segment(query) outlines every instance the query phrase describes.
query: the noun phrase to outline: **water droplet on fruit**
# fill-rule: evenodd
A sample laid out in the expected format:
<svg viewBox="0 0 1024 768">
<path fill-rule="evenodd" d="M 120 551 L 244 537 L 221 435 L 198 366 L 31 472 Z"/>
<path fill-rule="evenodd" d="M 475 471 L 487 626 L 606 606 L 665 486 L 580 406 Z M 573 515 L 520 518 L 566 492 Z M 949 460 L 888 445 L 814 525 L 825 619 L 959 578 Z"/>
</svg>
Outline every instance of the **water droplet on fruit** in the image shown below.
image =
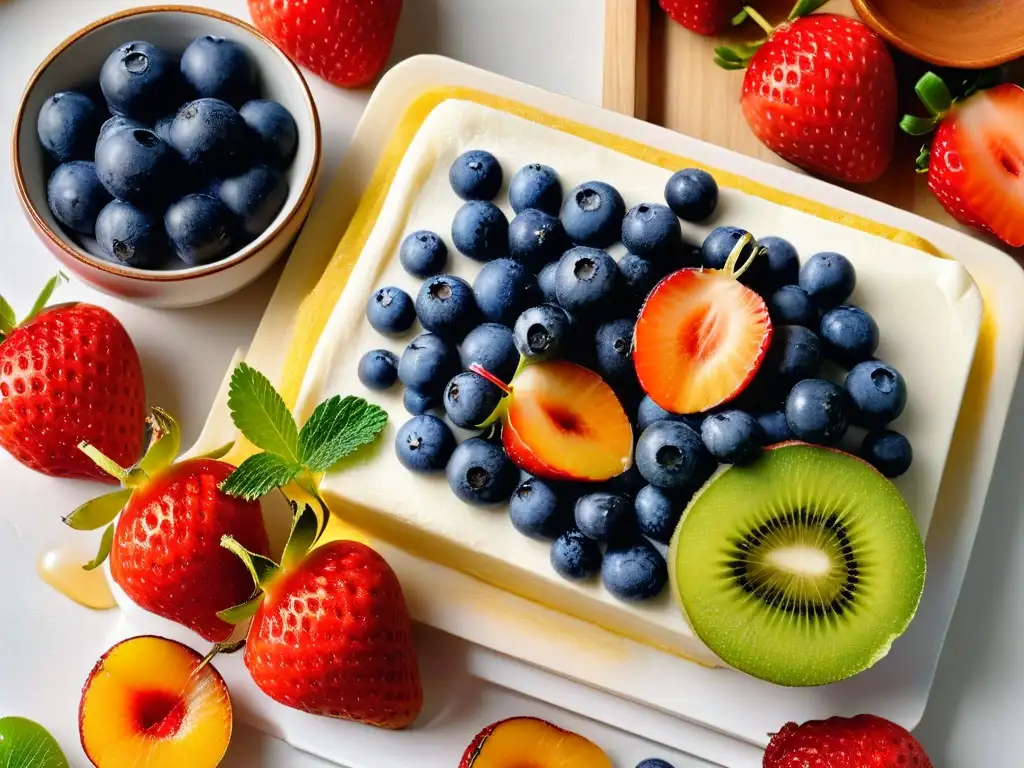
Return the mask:
<svg viewBox="0 0 1024 768">
<path fill-rule="evenodd" d="M 585 212 L 592 212 L 598 210 L 601 205 L 601 195 L 595 190 L 586 188 L 576 193 L 576 201 L 581 210 Z"/>
<path fill-rule="evenodd" d="M 588 258 L 581 258 L 576 263 L 574 269 L 575 276 L 579 279 L 588 281 L 594 278 L 598 270 L 596 262 Z"/>
<path fill-rule="evenodd" d="M 145 72 L 148 68 L 149 63 L 147 54 L 135 51 L 131 49 L 123 60 L 126 70 L 133 74 L 140 74 Z"/>
</svg>

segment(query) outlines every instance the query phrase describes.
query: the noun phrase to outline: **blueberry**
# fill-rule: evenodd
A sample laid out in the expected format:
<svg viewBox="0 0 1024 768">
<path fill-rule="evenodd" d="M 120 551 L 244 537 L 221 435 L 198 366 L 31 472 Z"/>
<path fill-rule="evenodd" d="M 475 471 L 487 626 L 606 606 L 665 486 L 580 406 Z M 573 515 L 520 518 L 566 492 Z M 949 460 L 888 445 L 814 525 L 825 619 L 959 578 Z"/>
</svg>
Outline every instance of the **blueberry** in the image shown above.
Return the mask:
<svg viewBox="0 0 1024 768">
<path fill-rule="evenodd" d="M 235 217 L 241 231 L 251 238 L 255 238 L 267 230 L 284 206 L 288 195 L 288 182 L 281 173 L 265 165 L 258 165 L 250 168 L 239 175 L 223 179 L 219 187 L 219 196 L 221 201 Z"/>
<path fill-rule="evenodd" d="M 444 274 L 429 278 L 423 283 L 416 298 L 415 313 L 424 329 L 457 341 L 461 340 L 479 321 L 479 311 L 473 294 L 473 290 L 466 281 L 456 276 Z"/>
<path fill-rule="evenodd" d="M 599 485 L 600 489 L 606 492 L 625 496 L 632 500 L 637 494 L 647 483 L 639 471 L 634 462 L 629 469 L 610 479 Z"/>
<path fill-rule="evenodd" d="M 174 61 L 164 52 L 148 42 L 134 41 L 121 46 L 111 53 L 103 64 L 99 78 L 100 87 L 112 114 L 140 120 L 153 120 L 171 111 L 178 101 L 179 91 L 178 71 Z"/>
<path fill-rule="evenodd" d="M 610 385 L 635 379 L 635 371 L 632 360 L 632 352 L 634 321 L 620 319 L 609 321 L 598 326 L 595 335 L 595 369 Z"/>
<path fill-rule="evenodd" d="M 453 220 L 451 232 L 453 243 L 459 252 L 478 261 L 485 262 L 508 254 L 508 222 L 503 212 L 492 203 L 480 201 L 469 201 L 459 208 Z"/>
<path fill-rule="evenodd" d="M 625 291 L 632 300 L 631 305 L 638 307 L 657 284 L 665 275 L 665 268 L 661 265 L 632 253 L 626 253 L 618 261 L 621 282 Z"/>
<path fill-rule="evenodd" d="M 483 424 L 496 410 L 503 396 L 502 390 L 475 372 L 462 372 L 453 377 L 444 389 L 443 402 L 446 413 L 454 425 L 465 429 L 474 429 Z"/>
<path fill-rule="evenodd" d="M 103 252 L 115 262 L 129 266 L 143 268 L 156 266 L 170 255 L 166 233 L 161 218 L 150 213 L 142 211 L 127 202 L 115 200 L 106 205 L 100 212 L 95 224 L 95 237 Z"/>
<path fill-rule="evenodd" d="M 722 269 L 725 265 L 729 256 L 740 239 L 749 233 L 745 230 L 731 226 L 722 226 L 711 231 L 705 239 L 701 247 L 701 262 L 704 267 L 712 269 Z M 739 267 L 750 258 L 754 252 L 755 243 L 751 241 L 744 249 L 737 263 Z M 752 265 L 751 269 L 743 275 L 742 283 L 749 284 L 749 273 L 756 268 Z M 757 258 L 753 264 L 757 264 L 761 257 Z"/>
<path fill-rule="evenodd" d="M 485 505 L 507 501 L 518 483 L 519 471 L 500 446 L 480 438 L 469 438 L 456 448 L 447 465 L 446 474 L 450 486 L 457 497 L 470 504 Z"/>
<path fill-rule="evenodd" d="M 763 292 L 769 296 L 781 287 L 797 283 L 800 269 L 799 258 L 797 251 L 789 241 L 779 237 L 769 236 L 759 240 L 758 244 L 763 250 L 758 258 L 764 276 L 759 287 Z"/>
<path fill-rule="evenodd" d="M 813 330 L 819 328 L 819 313 L 808 293 L 797 285 L 784 285 L 772 294 L 768 302 L 768 310 L 773 323 L 778 326 L 785 325 L 800 325 Z"/>
<path fill-rule="evenodd" d="M 545 360 L 563 356 L 568 352 L 573 333 L 572 320 L 563 308 L 553 304 L 542 304 L 523 312 L 517 320 L 514 327 L 514 342 L 518 351 L 523 357 L 533 360 Z"/>
<path fill-rule="evenodd" d="M 616 262 L 605 251 L 590 247 L 578 246 L 565 252 L 559 261 L 556 277 L 556 295 L 561 306 L 570 313 L 592 311 L 610 303 L 617 285 L 618 269 Z"/>
<path fill-rule="evenodd" d="M 522 167 L 514 175 L 509 186 L 509 198 L 512 209 L 517 214 L 529 209 L 536 209 L 557 217 L 562 203 L 562 188 L 558 175 L 551 167 L 539 164 L 531 164 Z"/>
<path fill-rule="evenodd" d="M 460 351 L 462 367 L 467 370 L 474 364 L 479 365 L 500 380 L 507 383 L 511 381 L 519 365 L 520 356 L 515 344 L 513 332 L 508 327 L 494 323 L 483 323 L 469 332 L 462 342 Z"/>
<path fill-rule="evenodd" d="M 578 530 L 572 528 L 558 536 L 552 544 L 550 557 L 552 566 L 556 572 L 565 578 L 575 580 L 583 580 L 595 576 L 601 569 L 602 554 L 598 542 L 586 536 Z"/>
<path fill-rule="evenodd" d="M 845 256 L 831 252 L 824 252 L 813 255 L 801 268 L 799 275 L 799 285 L 807 292 L 818 307 L 823 310 L 831 309 L 845 301 L 851 296 L 856 284 L 856 273 L 852 264 Z"/>
<path fill-rule="evenodd" d="M 625 215 L 625 204 L 619 192 L 608 184 L 594 181 L 580 185 L 573 189 L 566 198 L 561 209 L 561 218 L 564 229 L 570 239 L 576 244 L 601 248 L 606 247 L 617 241 L 620 235 L 622 222 Z"/>
<path fill-rule="evenodd" d="M 94 152 L 98 150 L 101 144 L 109 137 L 125 129 L 147 129 L 146 125 L 138 121 L 121 116 L 116 115 L 109 118 L 102 123 L 95 142 Z M 166 142 L 165 137 L 160 137 Z"/>
<path fill-rule="evenodd" d="M 698 415 L 692 416 L 685 416 L 671 413 L 662 408 L 649 396 L 645 396 L 639 404 L 636 424 L 638 432 L 643 432 L 646 428 L 655 422 L 664 420 L 681 422 L 689 424 L 692 428 L 699 430 L 703 418 Z"/>
<path fill-rule="evenodd" d="M 557 303 L 557 277 L 558 261 L 554 261 L 545 265 L 537 275 L 538 285 L 545 302 L 552 303 Z"/>
<path fill-rule="evenodd" d="M 515 216 L 509 226 L 509 252 L 512 257 L 533 271 L 540 270 L 542 266 L 559 258 L 568 246 L 568 242 L 560 220 L 557 217 L 540 210 L 531 208 L 523 210 Z"/>
<path fill-rule="evenodd" d="M 861 444 L 860 456 L 874 466 L 880 472 L 887 477 L 892 478 L 902 475 L 910 468 L 913 457 L 912 447 L 908 439 L 900 433 L 890 430 L 882 430 L 868 433 Z"/>
<path fill-rule="evenodd" d="M 708 452 L 720 462 L 732 464 L 745 464 L 757 457 L 762 444 L 763 436 L 757 420 L 749 414 L 739 410 L 726 410 L 711 415 L 704 420 L 701 430 L 701 435 Z"/>
<path fill-rule="evenodd" d="M 854 407 L 854 418 L 857 423 L 869 427 L 878 427 L 897 419 L 903 411 L 907 401 L 907 385 L 902 375 L 893 367 L 877 360 L 861 362 L 849 372 L 845 381 L 845 390 Z"/>
<path fill-rule="evenodd" d="M 628 211 L 622 221 L 621 240 L 629 252 L 650 259 L 659 259 L 668 257 L 679 252 L 682 247 L 682 236 L 679 220 L 670 208 L 662 204 L 654 203 L 641 203 Z"/>
<path fill-rule="evenodd" d="M 257 71 L 245 48 L 235 42 L 217 36 L 208 35 L 195 39 L 183 52 L 180 63 L 180 71 L 183 78 L 198 98 L 216 98 L 237 107 L 253 96 L 256 89 Z"/>
<path fill-rule="evenodd" d="M 611 547 L 606 551 L 601 568 L 602 583 L 609 592 L 618 599 L 626 601 L 640 601 L 650 599 L 661 593 L 668 581 L 668 570 L 665 560 L 653 545 L 642 538 L 635 542 L 623 547 Z"/>
<path fill-rule="evenodd" d="M 529 477 L 521 482 L 512 494 L 509 504 L 509 517 L 514 528 L 521 534 L 535 538 L 553 540 L 572 527 L 572 515 L 569 508 L 552 485 L 540 479 Z"/>
<path fill-rule="evenodd" d="M 179 162 L 173 150 L 151 130 L 134 128 L 117 131 L 98 144 L 96 152 L 96 171 L 100 180 L 113 197 L 133 203 L 143 207 L 155 206 L 174 194 Z"/>
<path fill-rule="evenodd" d="M 404 424 L 397 432 L 395 440 L 395 448 L 398 459 L 407 469 L 418 472 L 435 472 L 444 470 L 456 447 L 456 442 L 451 430 L 440 418 L 427 414 L 415 416 Z"/>
<path fill-rule="evenodd" d="M 291 164 L 297 152 L 299 138 L 297 125 L 291 113 L 279 103 L 269 100 L 257 99 L 244 103 L 239 110 L 239 114 L 249 130 L 254 143 L 257 156 L 265 163 L 282 170 Z"/>
<path fill-rule="evenodd" d="M 153 130 L 164 142 L 170 145 L 170 129 L 175 117 L 176 113 L 163 116 L 158 119 L 154 125 Z M 115 118 L 111 120 L 124 120 L 124 118 Z"/>
<path fill-rule="evenodd" d="M 536 278 L 522 263 L 506 258 L 500 258 L 485 264 L 479 272 L 473 284 L 473 295 L 483 317 L 486 321 L 511 326 L 524 310 L 536 304 L 541 297 Z"/>
<path fill-rule="evenodd" d="M 374 291 L 368 299 L 366 307 L 366 317 L 373 328 L 382 334 L 397 335 L 409 330 L 416 318 L 416 312 L 411 298 L 407 293 L 399 288 L 391 286 L 387 286 Z"/>
<path fill-rule="evenodd" d="M 47 199 L 49 207 L 57 221 L 69 229 L 82 234 L 93 234 L 99 212 L 107 205 L 111 197 L 98 178 L 95 163 L 75 160 L 58 166 L 49 177 L 47 188 Z"/>
<path fill-rule="evenodd" d="M 796 437 L 807 442 L 825 445 L 833 445 L 842 438 L 848 428 L 848 409 L 846 396 L 842 389 L 830 381 L 819 379 L 805 379 L 794 386 L 786 400 L 785 409 L 787 423 Z"/>
<path fill-rule="evenodd" d="M 449 171 L 449 181 L 454 192 L 462 199 L 488 201 L 493 199 L 500 190 L 503 176 L 501 165 L 491 153 L 480 150 L 469 150 L 458 156 L 452 164 Z"/>
<path fill-rule="evenodd" d="M 828 356 L 840 363 L 849 367 L 869 359 L 875 354 L 879 341 L 879 329 L 872 317 L 862 309 L 853 305 L 842 304 L 824 314 L 821 320 L 820 331 Z"/>
<path fill-rule="evenodd" d="M 423 392 L 410 388 L 406 388 L 403 392 L 403 405 L 408 412 L 415 416 L 426 414 L 428 411 L 440 408 L 442 405 L 442 399 L 441 395 L 435 392 Z"/>
<path fill-rule="evenodd" d="M 666 761 L 656 758 L 648 758 L 637 764 L 636 768 L 674 768 L 674 766 Z"/>
<path fill-rule="evenodd" d="M 439 274 L 444 269 L 447 259 L 447 247 L 442 239 L 432 231 L 421 230 L 412 233 L 403 240 L 399 252 L 399 260 L 406 272 L 415 277 L 424 278 Z"/>
<path fill-rule="evenodd" d="M 654 485 L 647 485 L 636 495 L 635 508 L 639 529 L 642 534 L 663 544 L 668 544 L 681 518 L 685 505 L 672 493 Z"/>
<path fill-rule="evenodd" d="M 37 134 L 43 147 L 59 164 L 77 159 L 92 160 L 96 141 L 103 119 L 100 109 L 89 97 L 75 91 L 66 91 L 55 94 L 46 100 L 40 110 L 37 119 Z"/>
<path fill-rule="evenodd" d="M 816 376 L 821 367 L 822 359 L 822 344 L 817 334 L 803 326 L 795 325 L 784 325 L 775 329 L 769 350 L 763 367 L 765 371 L 791 384 L 798 381 Z"/>
<path fill-rule="evenodd" d="M 360 359 L 357 370 L 358 378 L 363 385 L 372 390 L 385 390 L 391 387 L 396 383 L 398 375 L 398 356 L 389 350 L 383 349 L 377 349 L 366 352 Z"/>
<path fill-rule="evenodd" d="M 678 488 L 702 482 L 713 473 L 715 464 L 698 433 L 684 423 L 664 420 L 655 422 L 644 430 L 636 444 L 635 459 L 639 470 L 649 483 L 665 488 Z"/>
<path fill-rule="evenodd" d="M 792 440 L 796 437 L 790 428 L 784 410 L 777 410 L 761 414 L 756 418 L 762 433 L 764 445 L 772 445 Z"/>
<path fill-rule="evenodd" d="M 164 226 L 176 255 L 189 266 L 208 264 L 226 256 L 231 250 L 233 243 L 229 219 L 230 214 L 218 200 L 202 194 L 190 194 L 171 204 L 164 214 Z"/>
<path fill-rule="evenodd" d="M 186 103 L 177 113 L 170 127 L 170 143 L 189 165 L 215 175 L 232 174 L 244 168 L 248 156 L 247 127 L 238 112 L 230 105 L 218 99 L 203 98 Z"/>
<path fill-rule="evenodd" d="M 439 397 L 445 385 L 459 370 L 459 356 L 456 348 L 434 333 L 423 333 L 414 338 L 407 346 L 400 359 L 398 370 L 399 379 L 408 389 L 423 393 L 435 394 Z M 439 400 L 431 407 L 441 404 Z"/>
<path fill-rule="evenodd" d="M 717 183 L 711 174 L 699 169 L 690 168 L 678 171 L 671 176 L 666 185 L 664 195 L 669 206 L 678 217 L 688 222 L 701 222 L 710 217 L 715 210 L 718 202 L 719 192 Z"/>
<path fill-rule="evenodd" d="M 630 499 L 622 495 L 604 492 L 595 492 L 581 496 L 576 502 L 574 515 L 577 528 L 587 536 L 599 542 L 608 543 L 620 542 L 629 539 L 635 532 L 636 525 L 633 505 Z"/>
</svg>

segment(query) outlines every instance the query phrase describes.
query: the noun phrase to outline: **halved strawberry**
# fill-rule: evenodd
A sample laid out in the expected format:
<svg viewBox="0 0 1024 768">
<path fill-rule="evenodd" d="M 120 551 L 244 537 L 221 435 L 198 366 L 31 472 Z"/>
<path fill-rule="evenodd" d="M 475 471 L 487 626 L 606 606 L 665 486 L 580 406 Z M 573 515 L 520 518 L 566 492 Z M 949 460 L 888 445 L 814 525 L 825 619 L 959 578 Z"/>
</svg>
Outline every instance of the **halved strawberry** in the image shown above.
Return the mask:
<svg viewBox="0 0 1024 768">
<path fill-rule="evenodd" d="M 506 452 L 519 467 L 536 476 L 552 479 L 599 481 L 612 478 L 630 468 L 632 460 L 633 436 L 629 419 L 612 389 L 595 373 L 572 362 L 553 361 L 528 365 L 514 380 L 503 417 L 502 439 Z"/>
<path fill-rule="evenodd" d="M 640 384 L 653 401 L 666 410 L 681 414 L 702 412 L 728 401 L 737 396 L 751 380 L 761 364 L 771 341 L 772 326 L 764 299 L 735 279 L 743 272 L 734 272 L 735 260 L 732 255 L 723 270 L 682 269 L 668 276 L 654 288 L 642 308 L 635 328 L 633 357 Z M 737 255 L 748 236 L 737 244 Z"/>
</svg>

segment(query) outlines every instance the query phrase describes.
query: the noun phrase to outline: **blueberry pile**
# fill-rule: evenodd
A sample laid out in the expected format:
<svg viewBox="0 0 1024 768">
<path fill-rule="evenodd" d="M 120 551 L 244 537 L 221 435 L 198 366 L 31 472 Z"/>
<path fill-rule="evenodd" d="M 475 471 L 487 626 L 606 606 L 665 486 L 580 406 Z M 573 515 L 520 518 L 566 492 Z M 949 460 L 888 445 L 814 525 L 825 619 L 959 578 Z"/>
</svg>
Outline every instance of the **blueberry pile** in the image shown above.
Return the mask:
<svg viewBox="0 0 1024 768">
<path fill-rule="evenodd" d="M 299 134 L 293 117 L 281 104 L 259 98 L 259 72 L 244 47 L 230 40 L 206 35 L 193 41 L 178 58 L 148 42 L 128 42 L 111 53 L 100 71 L 98 88 L 59 92 L 46 100 L 38 114 L 37 129 L 40 142 L 56 166 L 50 174 L 47 190 L 48 205 L 55 218 L 72 236 L 95 238 L 98 251 L 113 262 L 131 267 L 164 269 L 207 264 L 225 258 L 265 232 L 283 207 L 289 194 L 285 172 L 295 158 Z"/>
<path fill-rule="evenodd" d="M 733 403 L 708 413 L 680 415 L 661 410 L 640 388 L 632 361 L 633 329 L 644 299 L 664 276 L 684 267 L 720 268 L 745 230 L 719 226 L 697 247 L 684 241 L 680 221 L 703 222 L 715 213 L 719 190 L 712 176 L 696 168 L 679 171 L 667 182 L 663 202 L 639 203 L 628 209 L 619 191 L 604 182 L 587 182 L 565 193 L 554 169 L 537 163 L 520 168 L 506 185 L 514 216 L 511 222 L 493 201 L 504 184 L 502 164 L 489 152 L 474 150 L 457 157 L 448 174 L 452 190 L 464 201 L 452 221 L 450 242 L 461 255 L 484 263 L 472 285 L 445 270 L 452 256 L 444 238 L 431 231 L 413 231 L 400 245 L 399 260 L 406 273 L 422 280 L 415 297 L 395 286 L 381 286 L 367 300 L 366 317 L 376 331 L 392 338 L 408 334 L 417 320 L 422 329 L 399 356 L 381 348 L 364 353 L 357 372 L 365 387 L 380 390 L 403 384 L 403 403 L 412 416 L 397 432 L 395 447 L 400 463 L 413 472 L 444 472 L 455 496 L 476 505 L 507 504 L 511 524 L 523 535 L 551 542 L 551 566 L 567 580 L 600 578 L 608 591 L 623 601 L 647 600 L 661 593 L 668 579 L 664 551 L 689 500 L 721 463 L 748 463 L 764 445 L 794 439 L 830 445 L 842 438 L 851 422 L 872 428 L 862 446 L 865 457 L 891 477 L 908 469 L 911 449 L 905 437 L 884 428 L 903 411 L 907 387 L 897 370 L 873 358 L 879 329 L 868 314 L 847 302 L 857 280 L 851 263 L 838 253 L 817 254 L 801 265 L 796 250 L 784 239 L 768 237 L 749 247 L 754 261 L 741 280 L 765 298 L 777 329 L 774 342 L 758 376 Z M 504 395 L 500 386 L 470 369 L 476 363 L 500 382 L 510 382 L 521 362 L 567 359 L 599 372 L 634 418 L 635 462 L 630 471 L 603 483 L 556 482 L 522 474 L 504 451 L 489 420 Z M 826 360 L 848 367 L 843 387 L 820 375 Z M 476 432 L 459 444 L 450 425 Z M 618 242 L 627 250 L 617 262 L 606 249 Z"/>
</svg>

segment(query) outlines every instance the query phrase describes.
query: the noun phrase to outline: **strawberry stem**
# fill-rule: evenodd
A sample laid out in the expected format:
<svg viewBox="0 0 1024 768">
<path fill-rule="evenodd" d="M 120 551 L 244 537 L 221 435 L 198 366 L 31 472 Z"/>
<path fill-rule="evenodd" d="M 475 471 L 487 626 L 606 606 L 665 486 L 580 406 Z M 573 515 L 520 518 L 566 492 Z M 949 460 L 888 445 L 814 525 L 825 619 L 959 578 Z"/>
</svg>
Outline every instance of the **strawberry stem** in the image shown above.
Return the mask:
<svg viewBox="0 0 1024 768">
<path fill-rule="evenodd" d="M 78 446 L 79 450 L 86 454 L 99 468 L 122 483 L 122 485 L 126 485 L 129 477 L 129 472 L 111 459 L 106 456 L 98 449 L 88 443 L 83 441 Z"/>
<path fill-rule="evenodd" d="M 289 569 L 298 564 L 313 547 L 322 533 L 319 518 L 310 505 L 306 504 L 300 511 L 295 501 L 289 501 L 292 512 L 292 524 L 289 536 L 282 555 L 281 562 L 282 568 Z"/>
<path fill-rule="evenodd" d="M 721 271 L 725 275 L 734 279 L 739 279 L 750 267 L 758 256 L 765 250 L 757 245 L 756 241 L 750 233 L 745 233 L 737 242 L 730 253 Z M 743 264 L 737 267 L 744 250 L 752 243 L 752 249 L 750 255 Z"/>
<path fill-rule="evenodd" d="M 750 6 L 745 6 L 743 10 L 747 15 L 751 19 L 765 32 L 767 36 L 771 36 L 775 29 L 757 10 Z"/>
<path fill-rule="evenodd" d="M 165 411 L 158 407 L 153 407 L 147 421 L 151 430 L 151 435 L 149 447 L 138 465 L 138 469 L 148 475 L 155 474 L 171 464 L 177 457 L 180 446 L 180 430 L 175 420 Z"/>
<path fill-rule="evenodd" d="M 941 77 L 933 72 L 926 72 L 918 81 L 915 86 L 915 91 L 922 102 L 931 115 L 942 118 L 952 107 L 953 99 L 949 89 Z"/>
<path fill-rule="evenodd" d="M 829 0 L 799 0 L 788 16 L 788 20 L 792 21 L 812 13 L 822 7 Z"/>
<path fill-rule="evenodd" d="M 478 363 L 473 363 L 469 366 L 469 370 L 479 375 L 500 389 L 506 396 L 512 394 L 513 388 L 484 368 Z"/>
<path fill-rule="evenodd" d="M 214 643 L 210 650 L 195 669 L 190 673 L 189 678 L 193 678 L 205 668 L 217 655 L 234 653 L 242 649 L 245 645 L 245 639 Z"/>
</svg>

